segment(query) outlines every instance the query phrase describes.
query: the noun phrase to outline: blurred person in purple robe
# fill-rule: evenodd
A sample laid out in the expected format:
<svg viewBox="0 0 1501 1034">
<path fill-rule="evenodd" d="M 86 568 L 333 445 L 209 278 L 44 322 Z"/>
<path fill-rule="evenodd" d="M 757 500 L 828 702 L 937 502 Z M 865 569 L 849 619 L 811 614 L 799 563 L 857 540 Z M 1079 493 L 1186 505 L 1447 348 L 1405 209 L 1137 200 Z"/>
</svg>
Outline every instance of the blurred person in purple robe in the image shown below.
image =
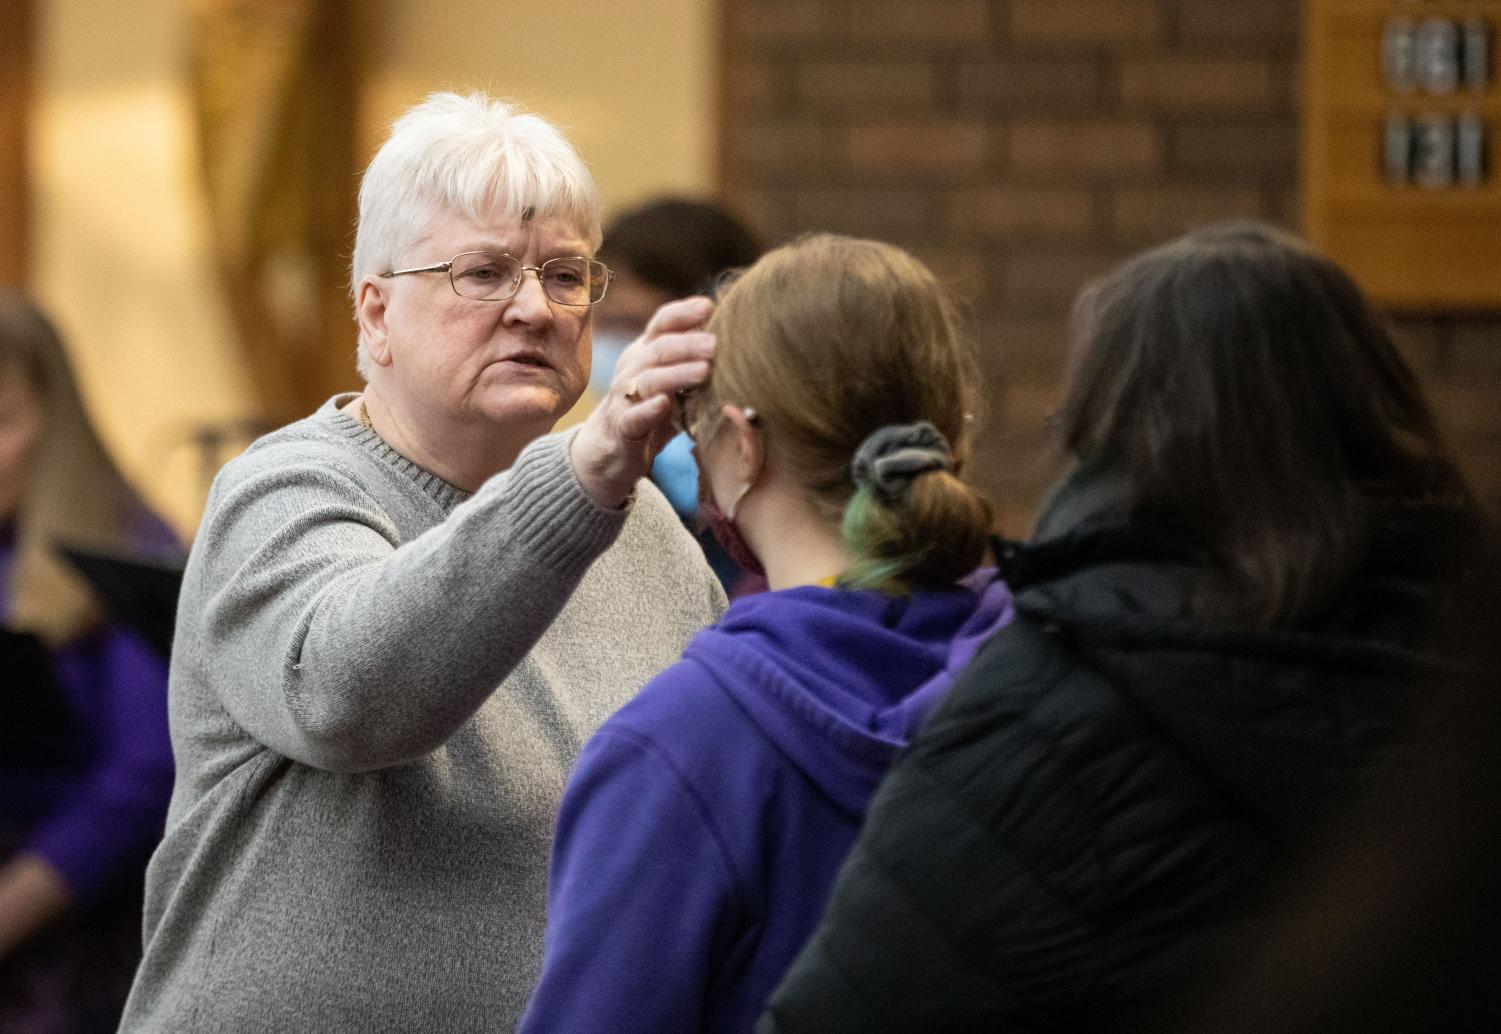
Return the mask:
<svg viewBox="0 0 1501 1034">
<path fill-rule="evenodd" d="M 104 603 L 62 552 L 63 546 L 109 556 L 167 560 L 179 551 L 173 532 L 141 502 L 109 457 L 88 418 L 57 331 L 29 298 L 0 291 L 0 1030 L 41 1034 L 114 1030 L 140 951 L 140 881 L 148 856 L 159 839 L 174 777 L 166 714 L 167 660 L 144 636 L 106 614 Z"/>
</svg>

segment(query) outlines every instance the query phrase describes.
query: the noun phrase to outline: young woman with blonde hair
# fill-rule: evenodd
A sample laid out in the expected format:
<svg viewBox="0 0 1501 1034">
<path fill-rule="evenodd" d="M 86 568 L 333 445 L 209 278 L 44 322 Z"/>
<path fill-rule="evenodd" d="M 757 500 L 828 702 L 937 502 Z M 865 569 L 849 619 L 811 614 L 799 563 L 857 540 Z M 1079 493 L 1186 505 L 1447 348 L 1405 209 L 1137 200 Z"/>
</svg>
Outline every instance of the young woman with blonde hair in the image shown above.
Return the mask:
<svg viewBox="0 0 1501 1034">
<path fill-rule="evenodd" d="M 704 513 L 733 557 L 765 574 L 772 591 L 736 600 L 722 621 L 696 638 L 680 660 L 608 721 L 585 748 L 564 797 L 553 857 L 544 971 L 522 1030 L 617 1031 L 748 1030 L 775 981 L 811 930 L 874 787 L 980 643 L 1010 617 L 1010 594 L 982 563 L 991 511 L 959 477 L 969 455 L 976 376 L 945 293 L 918 260 L 888 244 L 816 235 L 770 252 L 725 291 L 709 326 L 718 344 L 710 383 L 683 400 L 683 424 L 696 441 Z"/>
<path fill-rule="evenodd" d="M 59 550 L 64 546 L 118 554 L 159 556 L 176 550 L 172 534 L 142 503 L 110 459 L 88 418 L 56 331 L 33 302 L 7 291 L 0 294 L 0 622 L 0 935 L 0 1029 L 113 1031 L 139 952 L 139 888 L 134 886 L 160 833 L 173 779 L 166 716 L 167 662 L 143 638 L 104 617 L 97 599 Z"/>
</svg>

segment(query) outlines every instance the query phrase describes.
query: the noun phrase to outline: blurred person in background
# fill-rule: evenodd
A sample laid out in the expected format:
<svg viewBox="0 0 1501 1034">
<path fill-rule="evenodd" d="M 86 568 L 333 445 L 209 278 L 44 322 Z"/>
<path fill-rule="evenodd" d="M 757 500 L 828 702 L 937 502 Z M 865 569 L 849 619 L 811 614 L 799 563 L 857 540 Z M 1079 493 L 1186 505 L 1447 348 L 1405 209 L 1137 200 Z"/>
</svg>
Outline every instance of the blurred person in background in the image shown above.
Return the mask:
<svg viewBox="0 0 1501 1034">
<path fill-rule="evenodd" d="M 721 275 L 753 264 L 763 249 L 753 234 L 729 212 L 714 203 L 688 198 L 669 197 L 653 200 L 623 212 L 606 226 L 599 256 L 614 272 L 609 294 L 597 309 L 590 387 L 563 423 L 582 420 L 609 388 L 617 361 L 630 342 L 640 335 L 655 310 L 670 301 L 700 294 L 712 294 Z M 687 437 L 679 434 L 668 442 L 654 460 L 651 476 L 685 524 L 695 532 L 711 565 L 727 589 L 741 593 L 764 587 L 762 581 L 749 576 L 731 561 L 700 522 L 698 511 L 698 473 Z"/>
<path fill-rule="evenodd" d="M 142 502 L 115 466 L 90 422 L 57 332 L 37 307 L 23 295 L 0 290 L 0 656 L 0 1031 L 70 1034 L 115 1030 L 140 950 L 140 882 L 147 858 L 160 837 L 174 774 L 167 725 L 167 660 L 134 630 L 106 615 L 102 602 L 60 551 L 64 546 L 162 560 L 177 553 L 175 536 Z"/>
<path fill-rule="evenodd" d="M 1358 289 L 1340 269 L 1285 233 L 1240 223 L 1201 230 L 1135 258 L 1082 293 L 1058 432 L 1076 467 L 1045 508 L 1030 544 L 1005 549 L 1003 565 L 1019 615 L 984 648 L 878 793 L 818 929 L 772 998 L 761 1031 L 1120 1030 L 1192 981 L 1218 934 L 1318 825 L 1329 796 L 1362 780 L 1400 734 L 1423 678 L 1445 665 L 1428 644 L 1448 620 L 1484 523 L 1409 369 Z"/>
<path fill-rule="evenodd" d="M 695 544 L 644 474 L 671 429 L 674 398 L 706 380 L 713 342 L 702 330 L 713 304 L 702 298 L 663 307 L 620 358 L 611 387 L 587 420 L 567 434 L 548 434 L 588 383 L 592 307 L 604 297 L 610 272 L 593 257 L 600 238 L 598 194 L 580 156 L 550 123 L 480 95 L 435 94 L 400 118 L 362 178 L 352 276 L 364 391 L 333 397 L 311 416 L 260 439 L 216 478 L 186 573 L 172 667 L 171 708 L 178 774 L 165 837 L 147 872 L 146 951 L 123 1022 L 130 1032 L 202 1030 L 506 1030 L 513 1027 L 540 966 L 548 850 L 565 774 L 586 737 L 723 610 L 724 595 Z"/>
<path fill-rule="evenodd" d="M 717 351 L 711 381 L 685 398 L 683 423 L 697 446 L 705 513 L 730 554 L 767 579 L 771 591 L 737 599 L 719 624 L 695 638 L 682 659 L 606 722 L 584 749 L 563 800 L 552 866 L 544 973 L 521 1025 L 524 1032 L 748 1031 L 775 983 L 817 921 L 826 893 L 880 778 L 980 644 L 1010 617 L 1010 597 L 992 569 L 981 569 L 990 517 L 989 506 L 959 479 L 970 451 L 977 376 L 944 291 L 921 263 L 894 246 L 834 236 L 813 236 L 770 252 L 727 289 L 710 324 Z"/>
</svg>

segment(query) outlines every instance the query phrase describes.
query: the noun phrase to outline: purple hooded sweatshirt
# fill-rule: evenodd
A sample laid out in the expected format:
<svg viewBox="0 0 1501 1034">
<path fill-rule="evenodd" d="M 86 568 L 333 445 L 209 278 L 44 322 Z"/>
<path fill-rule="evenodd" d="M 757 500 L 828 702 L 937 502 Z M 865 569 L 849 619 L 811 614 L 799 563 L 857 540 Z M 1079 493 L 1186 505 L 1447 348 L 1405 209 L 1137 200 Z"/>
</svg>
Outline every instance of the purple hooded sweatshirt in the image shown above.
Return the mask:
<svg viewBox="0 0 1501 1034">
<path fill-rule="evenodd" d="M 525 1032 L 749 1031 L 776 983 L 814 928 L 875 787 L 980 645 L 1013 616 L 1009 591 L 988 569 L 952 589 L 895 598 L 873 592 L 801 587 L 736 600 L 719 624 L 695 637 L 681 658 L 603 725 L 581 753 L 562 803 L 553 854 L 543 974 L 519 1029 Z"/>
<path fill-rule="evenodd" d="M 167 718 L 168 664 L 140 636 L 117 622 L 107 621 L 86 636 L 50 651 L 50 669 L 73 723 L 50 742 L 34 744 L 36 756 L 49 758 L 48 763 L 18 766 L 0 758 L 0 829 L 23 831 L 21 842 L 10 846 L 44 858 L 62 878 L 75 901 L 89 903 L 112 889 L 120 880 L 137 877 L 161 835 L 174 774 Z M 9 613 L 8 586 L 16 549 L 13 528 L 0 528 L 0 617 Z M 137 539 L 164 557 L 174 541 L 165 525 L 154 519 Z M 0 672 L 0 690 L 7 679 Z"/>
</svg>

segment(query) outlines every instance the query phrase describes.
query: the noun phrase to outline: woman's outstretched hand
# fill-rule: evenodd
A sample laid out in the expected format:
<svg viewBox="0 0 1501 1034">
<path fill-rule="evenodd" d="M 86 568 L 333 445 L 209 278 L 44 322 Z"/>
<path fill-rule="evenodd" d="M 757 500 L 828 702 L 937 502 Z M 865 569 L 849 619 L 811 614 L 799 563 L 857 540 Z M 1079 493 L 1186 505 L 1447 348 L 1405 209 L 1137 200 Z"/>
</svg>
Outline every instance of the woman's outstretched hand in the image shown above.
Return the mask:
<svg viewBox="0 0 1501 1034">
<path fill-rule="evenodd" d="M 674 434 L 672 423 L 676 395 L 703 385 L 709 377 L 715 341 L 704 329 L 714 308 L 708 297 L 694 297 L 668 303 L 657 310 L 642 335 L 621 354 L 610 389 L 572 439 L 570 457 L 582 487 L 598 504 L 618 509 L 629 498 L 637 481 L 648 473 L 653 457 Z"/>
</svg>

